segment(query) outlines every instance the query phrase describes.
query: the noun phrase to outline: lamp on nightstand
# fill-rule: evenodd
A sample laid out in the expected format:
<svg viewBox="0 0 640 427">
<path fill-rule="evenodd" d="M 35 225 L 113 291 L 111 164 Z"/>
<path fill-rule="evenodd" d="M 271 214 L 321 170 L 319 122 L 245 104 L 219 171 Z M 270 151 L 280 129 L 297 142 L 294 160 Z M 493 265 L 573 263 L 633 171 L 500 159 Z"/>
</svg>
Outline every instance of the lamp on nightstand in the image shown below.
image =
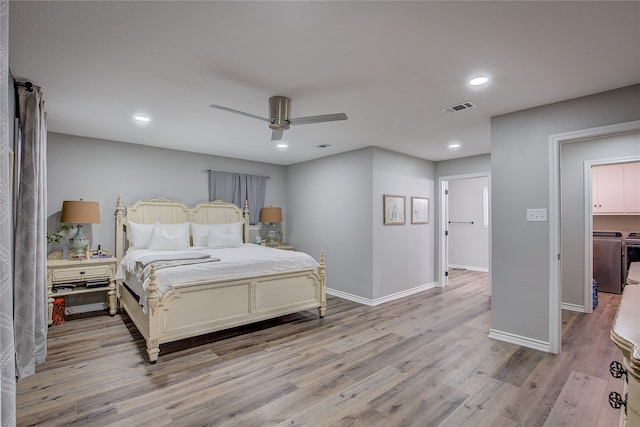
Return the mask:
<svg viewBox="0 0 640 427">
<path fill-rule="evenodd" d="M 81 200 L 77 201 L 63 201 L 60 223 L 72 223 L 77 224 L 77 232 L 75 236 L 69 239 L 71 248 L 75 250 L 75 258 L 84 258 L 84 251 L 89 245 L 89 238 L 84 235 L 82 231 L 82 224 L 91 223 L 100 223 L 100 218 L 99 203 Z"/>
<path fill-rule="evenodd" d="M 274 246 L 276 241 L 278 238 L 279 231 L 276 225 L 282 222 L 282 211 L 280 207 L 266 207 L 262 208 L 260 221 L 264 224 L 270 224 L 267 232 L 266 237 L 269 241 L 269 246 Z"/>
</svg>

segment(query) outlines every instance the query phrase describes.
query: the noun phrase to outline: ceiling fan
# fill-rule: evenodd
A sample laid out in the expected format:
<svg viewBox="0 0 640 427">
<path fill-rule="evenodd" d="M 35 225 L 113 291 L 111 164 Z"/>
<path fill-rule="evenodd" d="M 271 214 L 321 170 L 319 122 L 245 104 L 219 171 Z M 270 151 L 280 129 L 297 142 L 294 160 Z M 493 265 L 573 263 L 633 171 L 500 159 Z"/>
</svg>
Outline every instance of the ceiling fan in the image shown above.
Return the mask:
<svg viewBox="0 0 640 427">
<path fill-rule="evenodd" d="M 344 113 L 339 113 L 293 118 L 289 117 L 291 104 L 291 99 L 283 96 L 272 96 L 269 100 L 269 118 L 262 117 L 245 112 L 214 104 L 209 107 L 238 114 L 268 122 L 272 131 L 271 141 L 281 141 L 283 136 L 283 131 L 289 129 L 291 125 L 299 125 L 333 121 L 346 120 L 348 116 Z"/>
</svg>

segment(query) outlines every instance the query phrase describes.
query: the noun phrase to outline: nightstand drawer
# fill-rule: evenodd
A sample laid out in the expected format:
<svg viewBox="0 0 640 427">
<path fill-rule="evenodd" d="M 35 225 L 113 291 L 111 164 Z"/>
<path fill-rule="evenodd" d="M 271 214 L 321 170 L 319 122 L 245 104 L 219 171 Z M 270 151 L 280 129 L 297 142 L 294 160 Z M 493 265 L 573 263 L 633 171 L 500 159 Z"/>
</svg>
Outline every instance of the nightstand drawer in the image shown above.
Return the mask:
<svg viewBox="0 0 640 427">
<path fill-rule="evenodd" d="M 65 282 L 82 281 L 95 278 L 106 277 L 110 277 L 110 265 L 97 265 L 95 266 L 82 266 L 70 268 L 58 269 L 52 269 L 52 282 L 56 283 L 61 282 Z"/>
</svg>

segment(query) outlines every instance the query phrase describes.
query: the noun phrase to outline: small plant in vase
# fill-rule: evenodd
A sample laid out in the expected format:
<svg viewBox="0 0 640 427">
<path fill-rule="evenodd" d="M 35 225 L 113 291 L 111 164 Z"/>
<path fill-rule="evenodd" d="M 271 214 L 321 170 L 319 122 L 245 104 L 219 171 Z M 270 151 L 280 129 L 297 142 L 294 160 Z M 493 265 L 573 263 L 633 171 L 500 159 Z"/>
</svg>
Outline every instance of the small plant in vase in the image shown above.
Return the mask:
<svg viewBox="0 0 640 427">
<path fill-rule="evenodd" d="M 67 224 L 59 224 L 54 233 L 47 233 L 47 244 L 52 248 L 58 245 L 61 241 L 67 231 L 75 229 L 75 226 Z"/>
</svg>

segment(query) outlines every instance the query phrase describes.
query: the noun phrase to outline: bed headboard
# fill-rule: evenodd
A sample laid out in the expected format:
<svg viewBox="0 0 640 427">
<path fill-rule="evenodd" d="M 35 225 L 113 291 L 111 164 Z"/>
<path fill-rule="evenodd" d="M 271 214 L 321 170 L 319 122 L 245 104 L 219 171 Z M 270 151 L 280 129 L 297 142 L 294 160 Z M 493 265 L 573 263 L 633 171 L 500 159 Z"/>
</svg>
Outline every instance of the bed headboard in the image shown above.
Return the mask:
<svg viewBox="0 0 640 427">
<path fill-rule="evenodd" d="M 244 211 L 235 205 L 218 200 L 210 202 L 200 203 L 193 207 L 189 207 L 183 203 L 162 198 L 157 198 L 138 201 L 126 207 L 126 213 L 122 203 L 122 197 L 118 196 L 116 211 L 116 259 L 121 260 L 129 245 L 128 222 L 151 224 L 157 222 L 165 224 L 192 222 L 200 224 L 215 224 L 243 222 L 243 239 L 245 243 L 249 243 L 249 215 L 248 202 L 245 201 Z"/>
</svg>

